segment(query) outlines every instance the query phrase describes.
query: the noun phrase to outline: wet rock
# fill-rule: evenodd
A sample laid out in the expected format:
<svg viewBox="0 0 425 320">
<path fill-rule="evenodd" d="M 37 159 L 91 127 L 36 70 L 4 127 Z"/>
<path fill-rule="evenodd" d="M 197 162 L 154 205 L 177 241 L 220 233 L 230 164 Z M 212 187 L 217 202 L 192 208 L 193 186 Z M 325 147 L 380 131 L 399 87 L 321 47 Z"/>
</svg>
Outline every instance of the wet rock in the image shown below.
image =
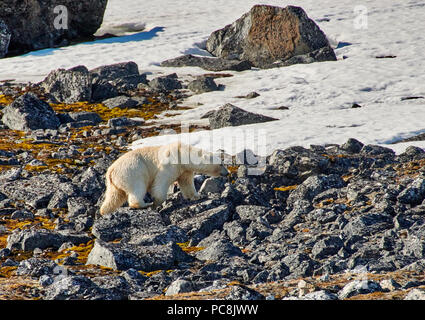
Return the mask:
<svg viewBox="0 0 425 320">
<path fill-rule="evenodd" d="M 225 105 L 214 111 L 208 114 L 208 118 L 210 122 L 211 129 L 217 129 L 230 126 L 237 126 L 265 122 L 278 120 L 273 118 L 262 115 L 249 112 L 235 106 L 231 104 L 225 104 Z"/>
<path fill-rule="evenodd" d="M 167 67 L 184 67 L 186 66 L 193 67 L 193 66 L 202 68 L 206 70 L 215 72 L 228 70 L 237 71 L 242 71 L 251 69 L 251 63 L 247 61 L 234 60 L 228 59 L 195 56 L 188 54 L 190 55 L 185 55 L 172 59 L 167 60 L 162 62 L 160 66 Z"/>
<path fill-rule="evenodd" d="M 185 253 L 175 244 L 144 246 L 137 245 L 126 243 L 107 243 L 99 239 L 95 241 L 94 246 L 87 259 L 87 264 L 93 264 L 111 268 L 115 270 L 126 270 L 132 268 L 145 271 L 147 272 L 162 269 L 166 270 L 175 268 L 176 263 L 190 261 L 190 257 Z"/>
<path fill-rule="evenodd" d="M 49 74 L 40 84 L 45 90 L 48 93 L 58 101 L 66 103 L 73 103 L 81 101 L 90 101 L 92 93 L 91 78 L 88 69 L 84 66 L 78 66 L 67 70 L 63 69 L 58 69 L 51 72 Z"/>
<path fill-rule="evenodd" d="M 188 83 L 188 89 L 194 92 L 195 93 L 202 93 L 206 92 L 215 91 L 219 89 L 217 85 L 212 77 L 198 77 L 198 78 Z"/>
<path fill-rule="evenodd" d="M 306 14 L 302 8 L 293 6 L 289 6 L 285 8 L 263 5 L 255 5 L 250 11 L 234 22 L 234 23 L 212 33 L 207 41 L 206 46 L 207 50 L 215 56 L 228 59 L 247 60 L 251 62 L 254 66 L 262 68 L 272 64 L 277 60 L 285 61 L 295 56 L 306 54 L 324 47 L 329 47 L 329 43 L 324 34 L 320 29 Z M 332 49 L 328 49 L 329 53 L 325 60 L 337 60 Z M 294 42 L 290 39 L 296 39 Z"/>
<path fill-rule="evenodd" d="M 18 98 L 8 106 L 2 110 L 3 114 L 1 121 L 8 127 L 13 130 L 17 130 L 26 131 L 40 129 L 57 129 L 60 124 L 59 120 L 51 107 L 46 103 L 40 100 L 37 96 L 32 93 L 26 93 Z"/>
</svg>

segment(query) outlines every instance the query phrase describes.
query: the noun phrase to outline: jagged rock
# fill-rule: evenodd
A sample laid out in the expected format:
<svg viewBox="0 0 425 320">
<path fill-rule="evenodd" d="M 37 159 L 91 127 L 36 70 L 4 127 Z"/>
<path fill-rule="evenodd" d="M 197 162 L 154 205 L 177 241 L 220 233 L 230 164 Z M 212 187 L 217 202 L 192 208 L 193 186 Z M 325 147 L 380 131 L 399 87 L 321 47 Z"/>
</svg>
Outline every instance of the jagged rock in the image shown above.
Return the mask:
<svg viewBox="0 0 425 320">
<path fill-rule="evenodd" d="M 182 279 L 178 279 L 174 281 L 170 284 L 170 285 L 165 293 L 166 296 L 173 295 L 175 294 L 189 292 L 193 291 L 193 287 L 192 282 Z"/>
<path fill-rule="evenodd" d="M 51 47 L 68 44 L 69 40 L 84 39 L 93 35 L 100 26 L 103 20 L 103 16 L 107 5 L 107 0 L 92 0 L 81 2 L 77 2 L 70 0 L 51 0 L 47 1 L 35 0 L 30 0 L 23 2 L 19 0 L 0 1 L 0 20 L 3 20 L 10 30 L 11 35 L 9 47 L 10 52 L 16 54 Z M 61 19 L 63 24 L 54 23 L 65 13 L 67 14 L 67 19 Z M 66 7 L 66 12 L 62 9 Z M 61 10 L 55 10 L 57 8 Z"/>
<path fill-rule="evenodd" d="M 215 242 L 210 246 L 200 251 L 196 254 L 196 258 L 200 260 L 208 260 L 217 261 L 223 259 L 229 258 L 235 256 L 239 256 L 244 255 L 239 248 L 233 245 L 230 241 L 226 240 L 220 240 Z"/>
<path fill-rule="evenodd" d="M 215 91 L 219 89 L 219 88 L 212 77 L 198 77 L 198 78 L 188 83 L 188 89 L 196 93 L 202 93 L 206 92 Z"/>
<path fill-rule="evenodd" d="M 216 72 L 228 70 L 237 71 L 242 71 L 251 69 L 251 63 L 247 61 L 231 60 L 227 59 L 206 57 L 195 56 L 188 54 L 190 55 L 185 55 L 172 59 L 167 60 L 162 62 L 161 65 L 163 67 L 186 67 L 184 66 L 193 67 L 199 67 L 209 71 L 213 71 Z"/>
<path fill-rule="evenodd" d="M 208 113 L 208 117 L 210 124 L 211 129 L 217 129 L 230 126 L 237 126 L 258 123 L 279 120 L 277 119 L 262 115 L 249 112 L 228 103 L 218 109 Z"/>
<path fill-rule="evenodd" d="M 317 25 L 308 17 L 301 7 L 289 6 L 285 8 L 265 5 L 255 5 L 246 13 L 232 24 L 212 33 L 208 39 L 206 45 L 207 50 L 215 56 L 228 59 L 247 60 L 257 67 L 268 67 L 278 60 L 285 62 L 295 56 L 304 55 L 326 47 L 326 54 L 322 54 L 317 60 L 312 55 L 312 60 L 307 62 L 332 60 L 336 60 L 335 54 L 329 45 L 327 38 Z M 299 63 L 301 59 L 295 59 L 294 63 Z M 305 57 L 302 62 L 305 63 Z"/>
<path fill-rule="evenodd" d="M 104 105 L 110 109 L 117 107 L 121 109 L 128 108 L 133 108 L 138 105 L 138 102 L 126 96 L 119 96 L 111 98 L 110 98 L 102 102 Z"/>
<path fill-rule="evenodd" d="M 135 120 L 136 119 L 130 119 L 126 117 L 119 117 L 117 118 L 113 118 L 108 120 L 108 124 L 107 122 L 108 127 L 116 128 L 117 127 L 124 127 L 131 126 L 140 125 L 144 123 L 144 121 L 143 119 L 139 119 Z"/>
<path fill-rule="evenodd" d="M 126 243 L 107 243 L 101 240 L 97 239 L 87 259 L 87 264 L 92 264 L 99 265 L 111 268 L 115 270 L 126 270 L 132 268 L 145 271 L 147 272 L 162 269 L 166 270 L 174 268 L 177 263 L 186 262 L 191 260 L 190 256 L 183 252 L 180 247 L 175 244 L 171 243 L 163 245 L 144 246 Z"/>
<path fill-rule="evenodd" d="M 168 92 L 174 90 L 183 88 L 181 83 L 178 79 L 177 74 L 174 73 L 166 76 L 162 76 L 155 78 L 149 82 L 149 87 L 153 89 L 154 91 L 163 92 Z"/>
<path fill-rule="evenodd" d="M 410 184 L 397 196 L 397 200 L 402 203 L 406 204 L 417 205 L 421 203 L 425 198 L 425 179 L 422 177 L 418 177 Z"/>
<path fill-rule="evenodd" d="M 405 296 L 404 300 L 425 300 L 425 290 L 423 289 L 414 288 Z"/>
<path fill-rule="evenodd" d="M 378 291 L 382 291 L 382 290 L 381 286 L 377 283 L 371 280 L 354 280 L 345 285 L 338 293 L 338 298 L 342 300 L 351 297 L 355 295 L 362 294 L 372 293 Z"/>
<path fill-rule="evenodd" d="M 210 177 L 205 180 L 201 186 L 199 190 L 199 193 L 204 193 L 206 194 L 211 193 L 221 193 L 224 189 L 225 179 L 224 179 L 220 177 Z"/>
<path fill-rule="evenodd" d="M 38 258 L 33 257 L 26 260 L 21 261 L 17 269 L 17 275 L 21 276 L 25 275 L 33 277 L 40 277 L 43 275 L 52 275 L 55 271 L 61 269 L 56 263 L 51 260 Z"/>
<path fill-rule="evenodd" d="M 88 69 L 84 66 L 77 66 L 67 70 L 63 69 L 58 69 L 51 72 L 48 75 L 40 84 L 45 90 L 48 93 L 58 101 L 66 103 L 73 103 L 81 101 L 90 101 L 92 94 L 91 77 Z"/>
<path fill-rule="evenodd" d="M 73 121 L 79 122 L 80 121 L 88 121 L 95 125 L 101 122 L 102 122 L 102 120 L 98 113 L 94 112 L 80 111 L 82 112 L 71 112 L 67 113 L 72 120 Z"/>
<path fill-rule="evenodd" d="M 3 114 L 2 121 L 6 126 L 13 130 L 17 130 L 26 131 L 40 129 L 57 129 L 60 123 L 53 110 L 48 104 L 40 100 L 37 96 L 32 93 L 26 93 L 18 98 L 8 106 L 2 110 Z"/>
<path fill-rule="evenodd" d="M 81 234 L 70 234 L 72 233 L 54 231 L 43 229 L 34 230 L 29 229 L 17 230 L 10 235 L 7 240 L 7 249 L 14 249 L 26 251 L 32 251 L 36 248 L 44 249 L 47 248 L 53 248 L 58 249 L 62 244 L 67 242 L 71 242 L 76 245 L 87 242 L 91 239 L 87 235 Z"/>
<path fill-rule="evenodd" d="M 264 296 L 258 292 L 252 289 L 246 287 L 236 286 L 232 286 L 232 287 L 229 294 L 224 298 L 227 300 L 264 300 Z"/>
<path fill-rule="evenodd" d="M 11 34 L 8 27 L 3 20 L 0 19 L 0 58 L 2 58 L 7 54 L 11 36 Z"/>
</svg>

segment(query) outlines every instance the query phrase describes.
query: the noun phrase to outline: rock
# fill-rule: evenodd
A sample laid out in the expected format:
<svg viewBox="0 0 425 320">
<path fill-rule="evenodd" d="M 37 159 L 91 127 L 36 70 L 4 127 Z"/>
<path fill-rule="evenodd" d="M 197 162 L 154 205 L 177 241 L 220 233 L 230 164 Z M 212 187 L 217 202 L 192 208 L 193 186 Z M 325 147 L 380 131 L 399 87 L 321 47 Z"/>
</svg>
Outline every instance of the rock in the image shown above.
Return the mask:
<svg viewBox="0 0 425 320">
<path fill-rule="evenodd" d="M 241 60 L 247 60 L 251 62 L 253 66 L 261 68 L 269 66 L 278 60 L 285 61 L 295 56 L 307 54 L 325 47 L 330 47 L 327 38 L 317 25 L 308 17 L 302 8 L 293 6 L 289 6 L 285 8 L 265 5 L 254 5 L 250 11 L 234 22 L 234 23 L 212 33 L 208 39 L 206 45 L 207 50 L 215 56 L 221 58 Z M 336 60 L 333 50 L 329 48 L 330 54 L 324 60 Z"/>
<path fill-rule="evenodd" d="M 237 71 L 242 71 L 251 69 L 251 63 L 247 61 L 231 60 L 227 59 L 206 57 L 195 56 L 188 54 L 190 55 L 185 55 L 172 59 L 167 60 L 162 62 L 161 65 L 163 67 L 186 67 L 184 66 L 193 67 L 199 67 L 209 71 L 213 71 L 216 72 L 228 70 Z"/>
<path fill-rule="evenodd" d="M 22 230 L 17 230 L 10 234 L 7 240 L 7 248 L 11 250 L 14 249 L 26 251 L 32 251 L 36 248 L 44 249 L 49 248 L 53 248 L 58 249 L 62 244 L 67 242 L 71 242 L 76 245 L 88 242 L 90 239 L 89 237 L 83 234 L 73 234 L 43 229 L 26 229 Z"/>
<path fill-rule="evenodd" d="M 333 236 L 329 236 L 315 243 L 312 249 L 312 257 L 316 259 L 322 259 L 332 255 L 337 254 L 339 250 L 343 247 L 343 243 L 341 239 L 338 237 Z"/>
<path fill-rule="evenodd" d="M 39 0 L 31 0 L 24 2 L 18 0 L 0 1 L 0 18 L 9 28 L 11 35 L 9 47 L 9 51 L 14 54 L 18 54 L 30 51 L 66 44 L 71 40 L 86 39 L 95 33 L 102 23 L 105 10 L 107 4 L 107 0 L 92 0 L 81 3 L 70 0 L 51 0 L 42 2 Z M 64 14 L 67 14 L 67 18 L 62 18 Z M 56 7 L 61 10 L 55 10 Z"/>
<path fill-rule="evenodd" d="M 394 291 L 401 288 L 401 285 L 398 283 L 393 279 L 383 279 L 385 280 L 381 280 L 379 283 L 382 289 L 385 290 Z"/>
<path fill-rule="evenodd" d="M 103 81 L 111 81 L 128 77 L 140 75 L 139 72 L 138 65 L 132 61 L 127 62 L 123 62 L 109 65 L 103 65 L 94 69 L 90 70 L 90 73 L 94 84 Z"/>
<path fill-rule="evenodd" d="M 34 219 L 34 214 L 31 212 L 27 210 L 16 210 L 16 211 L 12 213 L 11 218 L 12 219 L 25 220 L 29 220 Z"/>
<path fill-rule="evenodd" d="M 191 260 L 189 256 L 182 251 L 180 247 L 172 243 L 165 245 L 142 246 L 126 243 L 107 243 L 101 240 L 97 239 L 87 259 L 87 264 L 93 264 L 111 268 L 115 270 L 126 270 L 132 268 L 138 270 L 142 270 L 147 272 L 162 269 L 166 270 L 175 268 L 175 265 L 181 262 L 186 262 Z"/>
<path fill-rule="evenodd" d="M 17 275 L 21 276 L 25 275 L 33 277 L 40 277 L 44 275 L 50 276 L 54 274 L 56 270 L 61 269 L 58 265 L 51 260 L 47 259 L 42 259 L 33 257 L 26 260 L 21 261 L 17 269 Z"/>
<path fill-rule="evenodd" d="M 364 144 L 357 140 L 353 138 L 351 138 L 347 140 L 347 142 L 342 145 L 341 144 L 341 149 L 351 153 L 359 153 L 363 147 L 364 145 Z"/>
<path fill-rule="evenodd" d="M 354 218 L 350 221 L 343 227 L 342 234 L 347 238 L 355 236 L 366 236 L 389 229 L 390 229 L 394 226 L 390 215 L 385 214 L 375 213 L 368 213 Z"/>
<path fill-rule="evenodd" d="M 415 288 L 411 290 L 410 290 L 408 294 L 405 296 L 404 300 L 425 300 L 425 290 L 423 289 L 419 289 Z"/>
<path fill-rule="evenodd" d="M 199 193 L 205 193 L 203 194 L 214 193 L 221 193 L 224 189 L 226 187 L 224 187 L 226 180 L 221 177 L 210 177 L 205 180 L 202 184 L 199 190 Z"/>
<path fill-rule="evenodd" d="M 420 204 L 425 198 L 425 179 L 422 177 L 418 177 L 410 184 L 397 196 L 397 200 L 402 203 L 407 204 L 409 204 L 413 206 Z"/>
<path fill-rule="evenodd" d="M 321 291 L 316 291 L 305 294 L 301 299 L 302 300 L 338 300 L 338 296 L 326 290 L 319 290 Z"/>
<path fill-rule="evenodd" d="M 133 126 L 140 125 L 144 123 L 144 120 L 142 119 L 137 119 L 137 120 L 126 118 L 128 117 L 117 117 L 119 118 L 115 118 L 109 119 L 107 125 L 112 128 L 123 127 Z"/>
<path fill-rule="evenodd" d="M 116 97 L 110 98 L 102 102 L 104 105 L 110 109 L 117 107 L 121 109 L 128 108 L 133 108 L 137 106 L 138 102 L 126 96 L 118 96 Z"/>
<path fill-rule="evenodd" d="M 240 249 L 227 240 L 219 240 L 203 250 L 199 251 L 196 255 L 196 258 L 203 261 L 208 260 L 217 261 L 223 259 L 227 259 L 234 256 L 239 256 L 243 255 Z"/>
<path fill-rule="evenodd" d="M 245 287 L 240 286 L 238 285 L 234 285 L 236 286 L 232 286 L 232 287 L 229 294 L 225 297 L 225 300 L 264 300 L 265 298 L 263 295 L 256 291 L 252 289 Z"/>
<path fill-rule="evenodd" d="M 38 176 L 34 176 L 28 179 L 19 179 L 3 183 L 0 187 L 0 191 L 7 195 L 9 199 L 23 201 L 35 209 L 44 208 L 46 207 L 54 194 L 60 187 L 61 183 L 57 175 L 39 175 Z"/>
<path fill-rule="evenodd" d="M 0 58 L 2 58 L 7 54 L 11 36 L 11 33 L 8 27 L 3 20 L 0 19 Z"/>
<path fill-rule="evenodd" d="M 188 83 L 188 89 L 196 93 L 202 93 L 206 92 L 215 91 L 219 89 L 217 85 L 212 77 L 198 77 L 198 78 Z"/>
<path fill-rule="evenodd" d="M 166 76 L 162 76 L 155 78 L 149 82 L 149 87 L 153 89 L 154 91 L 163 92 L 168 92 L 174 90 L 183 88 L 182 87 L 181 83 L 178 79 L 177 75 L 174 73 Z"/>
<path fill-rule="evenodd" d="M 210 235 L 214 230 L 221 229 L 230 216 L 230 211 L 227 205 L 222 205 L 215 208 L 210 209 L 193 215 L 193 217 L 188 218 L 186 217 L 182 221 L 178 215 L 178 212 L 174 212 L 170 217 L 171 222 L 176 224 L 185 231 L 191 240 L 192 245 L 196 245 L 200 241 Z"/>
<path fill-rule="evenodd" d="M 300 200 L 304 200 L 311 201 L 316 196 L 320 193 L 327 190 L 331 188 L 341 188 L 345 186 L 345 183 L 339 175 L 334 174 L 332 175 L 322 175 L 312 176 L 308 177 L 305 181 L 294 190 L 290 194 L 287 200 L 288 207 L 293 207 L 296 201 Z"/>
<path fill-rule="evenodd" d="M 60 123 L 53 110 L 48 104 L 40 100 L 37 96 L 32 93 L 26 93 L 18 98 L 13 102 L 2 110 L 3 114 L 2 121 L 9 129 L 16 130 L 26 131 L 40 129 L 57 129 Z"/>
<path fill-rule="evenodd" d="M 228 103 L 216 110 L 215 110 L 208 115 L 209 120 L 211 129 L 217 129 L 230 126 L 237 126 L 265 122 L 278 120 L 278 119 L 273 118 L 262 115 L 249 112 Z"/>
<path fill-rule="evenodd" d="M 101 122 L 102 122 L 102 120 L 98 113 L 94 112 L 89 112 L 83 111 L 81 112 L 70 112 L 68 113 L 69 117 L 73 120 L 72 121 L 80 122 L 78 121 L 88 121 L 92 123 L 95 125 Z"/>
<path fill-rule="evenodd" d="M 392 149 L 384 147 L 377 145 L 364 145 L 361 150 L 360 153 L 367 155 L 373 156 L 377 156 L 384 155 L 387 157 L 389 157 L 393 158 L 395 156 L 395 152 Z"/>
<path fill-rule="evenodd" d="M 193 286 L 191 282 L 183 279 L 178 279 L 174 281 L 173 281 L 170 285 L 165 293 L 165 296 L 175 295 L 176 294 L 189 292 L 193 291 Z"/>
<path fill-rule="evenodd" d="M 380 285 L 374 281 L 370 280 L 355 280 L 346 284 L 338 293 L 338 298 L 342 300 L 356 295 L 372 293 L 378 291 L 382 291 L 382 289 Z"/>
<path fill-rule="evenodd" d="M 251 221 L 255 221 L 260 217 L 264 215 L 267 211 L 267 208 L 263 206 L 247 205 L 240 205 L 235 208 L 236 212 L 239 216 L 242 223 L 250 223 Z"/>
<path fill-rule="evenodd" d="M 57 101 L 65 103 L 73 103 L 81 101 L 91 101 L 92 92 L 91 77 L 88 69 L 84 66 L 77 66 L 67 70 L 63 69 L 58 69 L 51 72 L 48 75 L 40 84 L 43 89 L 57 100 Z"/>
</svg>

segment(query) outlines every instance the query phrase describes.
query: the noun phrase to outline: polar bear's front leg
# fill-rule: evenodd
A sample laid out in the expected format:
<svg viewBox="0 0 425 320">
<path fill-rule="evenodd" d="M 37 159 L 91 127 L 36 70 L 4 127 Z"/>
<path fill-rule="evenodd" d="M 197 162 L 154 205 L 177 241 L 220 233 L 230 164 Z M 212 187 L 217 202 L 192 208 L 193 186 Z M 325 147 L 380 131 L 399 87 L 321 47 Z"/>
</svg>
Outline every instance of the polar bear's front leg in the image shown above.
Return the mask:
<svg viewBox="0 0 425 320">
<path fill-rule="evenodd" d="M 154 201 L 153 205 L 155 208 L 162 204 L 166 199 L 168 190 L 171 184 L 174 182 L 172 176 L 174 175 L 167 171 L 163 171 L 163 172 L 158 173 L 150 189 L 151 196 L 153 197 Z"/>
<path fill-rule="evenodd" d="M 134 181 L 131 185 L 130 190 L 128 190 L 128 199 L 129 207 L 136 209 L 141 209 L 146 208 L 152 205 L 154 203 L 147 203 L 143 200 L 146 194 L 146 186 L 144 182 L 139 180 L 140 181 Z"/>
<path fill-rule="evenodd" d="M 182 174 L 177 180 L 181 191 L 185 199 L 196 200 L 200 198 L 200 196 L 197 192 L 194 183 L 194 177 L 193 172 L 189 171 L 187 171 Z"/>
</svg>

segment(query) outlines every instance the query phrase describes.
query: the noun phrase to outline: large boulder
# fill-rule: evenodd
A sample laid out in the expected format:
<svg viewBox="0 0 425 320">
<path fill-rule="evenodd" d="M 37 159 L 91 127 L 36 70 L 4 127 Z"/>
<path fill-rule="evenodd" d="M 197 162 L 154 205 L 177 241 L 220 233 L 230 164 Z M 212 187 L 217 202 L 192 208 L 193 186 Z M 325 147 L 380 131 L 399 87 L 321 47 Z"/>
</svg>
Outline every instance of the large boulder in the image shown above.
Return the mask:
<svg viewBox="0 0 425 320">
<path fill-rule="evenodd" d="M 61 45 L 66 45 L 70 40 L 79 39 L 83 39 L 93 35 L 101 25 L 105 9 L 107 4 L 107 0 L 90 0 L 84 1 L 62 0 L 4 0 L 0 2 L 0 20 L 3 20 L 8 27 L 11 33 L 9 48 L 9 52 L 16 54 Z"/>
<path fill-rule="evenodd" d="M 91 78 L 89 71 L 85 66 L 77 66 L 67 70 L 63 69 L 58 69 L 50 72 L 48 76 L 41 82 L 41 85 L 55 100 L 66 103 L 74 103 L 80 101 L 90 101 L 92 93 Z"/>
<path fill-rule="evenodd" d="M 266 116 L 260 114 L 252 113 L 237 107 L 233 105 L 228 103 L 216 110 L 209 112 L 202 117 L 208 117 L 210 124 L 211 129 L 216 129 L 231 126 L 237 126 L 258 123 L 272 121 L 277 120 L 277 119 Z"/>
<path fill-rule="evenodd" d="M 40 129 L 57 129 L 60 124 L 60 122 L 54 111 L 46 102 L 42 101 L 35 95 L 31 93 L 26 93 L 18 98 L 4 109 L 3 112 L 2 122 L 9 128 L 13 130 L 19 130 L 24 131 Z"/>
<path fill-rule="evenodd" d="M 266 5 L 255 5 L 251 10 L 233 23 L 212 33 L 206 43 L 207 50 L 214 56 L 227 59 L 246 60 L 251 62 L 253 66 L 262 68 L 269 67 L 277 61 L 285 61 L 295 56 L 304 55 L 326 47 L 326 56 L 319 54 L 319 61 L 328 60 L 336 60 L 333 50 L 329 47 L 329 43 L 325 35 L 315 23 L 307 15 L 301 7 L 289 6 L 284 8 Z M 306 63 L 314 61 L 314 55 L 309 59 L 296 59 L 293 63 Z"/>
<path fill-rule="evenodd" d="M 7 54 L 10 40 L 11 36 L 9 29 L 2 19 L 1 21 L 0 19 L 0 58 L 4 57 Z"/>
</svg>

